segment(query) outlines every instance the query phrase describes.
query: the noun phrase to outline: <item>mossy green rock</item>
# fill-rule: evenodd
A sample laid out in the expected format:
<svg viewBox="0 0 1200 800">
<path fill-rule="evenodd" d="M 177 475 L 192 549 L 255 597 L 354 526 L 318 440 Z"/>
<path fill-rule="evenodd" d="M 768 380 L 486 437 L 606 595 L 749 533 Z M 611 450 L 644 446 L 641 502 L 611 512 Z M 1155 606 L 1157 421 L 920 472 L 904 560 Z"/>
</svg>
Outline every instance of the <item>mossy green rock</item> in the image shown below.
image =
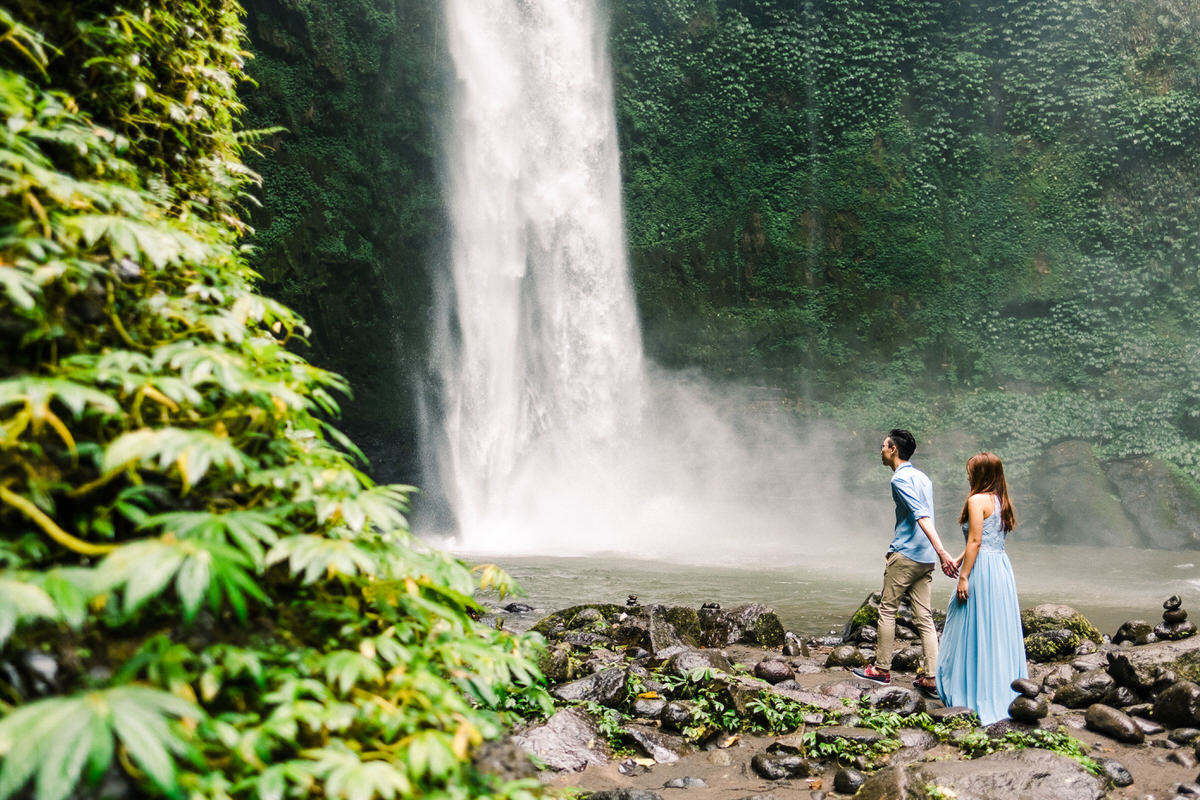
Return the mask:
<svg viewBox="0 0 1200 800">
<path fill-rule="evenodd" d="M 1058 604 L 1041 604 L 1029 609 L 1023 610 L 1021 616 L 1023 631 L 1027 638 L 1030 634 L 1059 629 L 1068 629 L 1083 639 L 1089 639 L 1098 644 L 1103 643 L 1103 637 L 1098 629 L 1078 611 L 1069 606 Z"/>
<path fill-rule="evenodd" d="M 613 604 L 584 604 L 557 611 L 538 621 L 530 630 L 549 638 L 554 637 L 554 631 L 559 629 L 598 632 L 606 630 L 617 622 L 621 614 L 628 613 L 629 609 Z"/>
</svg>

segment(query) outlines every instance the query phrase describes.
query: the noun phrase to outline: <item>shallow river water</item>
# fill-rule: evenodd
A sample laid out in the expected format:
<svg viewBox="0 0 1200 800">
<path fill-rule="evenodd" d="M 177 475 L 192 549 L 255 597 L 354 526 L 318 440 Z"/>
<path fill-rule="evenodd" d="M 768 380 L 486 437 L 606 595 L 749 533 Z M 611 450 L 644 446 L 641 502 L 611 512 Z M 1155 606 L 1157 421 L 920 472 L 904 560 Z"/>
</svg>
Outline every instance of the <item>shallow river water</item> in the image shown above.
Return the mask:
<svg viewBox="0 0 1200 800">
<path fill-rule="evenodd" d="M 840 628 L 867 595 L 880 587 L 883 553 L 847 552 L 841 560 L 824 555 L 817 561 L 787 557 L 756 564 L 681 564 L 632 558 L 627 555 L 597 555 L 565 558 L 472 553 L 458 554 L 472 563 L 496 562 L 519 581 L 537 612 L 524 618 L 510 617 L 505 622 L 520 630 L 545 613 L 580 603 L 625 603 L 629 594 L 636 594 L 640 603 L 699 606 L 710 601 L 729 607 L 757 601 L 774 609 L 786 628 L 808 636 Z M 1200 553 L 1101 549 L 1024 543 L 1013 539 L 1008 545 L 1022 609 L 1043 602 L 1065 603 L 1083 612 L 1104 633 L 1112 634 L 1123 621 L 1138 618 L 1157 622 L 1162 612 L 1162 601 L 1174 593 L 1183 597 L 1184 607 L 1200 614 Z M 934 585 L 934 606 L 945 609 L 955 583 L 937 572 Z M 495 596 L 484 599 L 495 605 Z"/>
</svg>

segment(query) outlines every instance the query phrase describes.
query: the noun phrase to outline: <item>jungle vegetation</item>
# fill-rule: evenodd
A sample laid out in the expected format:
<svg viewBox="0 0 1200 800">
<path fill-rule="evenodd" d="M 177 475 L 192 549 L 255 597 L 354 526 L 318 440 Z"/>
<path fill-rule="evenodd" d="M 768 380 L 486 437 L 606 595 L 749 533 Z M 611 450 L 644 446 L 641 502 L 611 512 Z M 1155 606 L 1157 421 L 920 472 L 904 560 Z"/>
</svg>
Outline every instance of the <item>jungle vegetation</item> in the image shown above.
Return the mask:
<svg viewBox="0 0 1200 800">
<path fill-rule="evenodd" d="M 547 705 L 535 661 L 536 641 L 477 624 L 475 590 L 512 588 L 504 573 L 491 565 L 474 569 L 413 539 L 406 526 L 410 486 L 377 484 L 363 472 L 359 450 L 331 424 L 346 381 L 295 354 L 308 329 L 296 312 L 259 292 L 248 260 L 246 215 L 259 180 L 241 159 L 264 135 L 240 127 L 247 52 L 241 9 L 233 0 L 152 0 L 135 5 L 96 0 L 79 3 L 18 2 L 0 10 L 0 518 L 0 798 L 175 797 L 205 798 L 532 797 L 537 781 L 502 781 L 475 770 L 470 757 L 479 744 L 502 733 L 512 707 L 536 713 Z"/>
<path fill-rule="evenodd" d="M 1027 2 L 1023 0 L 886 0 L 611 0 L 611 35 L 630 248 L 646 349 L 659 363 L 782 390 L 800 414 L 831 417 L 872 435 L 902 419 L 925 436 L 943 436 L 953 481 L 960 480 L 962 456 L 984 446 L 1000 450 L 1018 476 L 1034 470 L 1048 447 L 1064 441 L 1084 441 L 1100 464 L 1145 456 L 1193 496 L 1200 479 L 1200 355 L 1197 348 L 1200 200 L 1200 18 L 1193 3 L 1170 0 Z M 422 3 L 342 0 L 334 4 L 253 0 L 252 43 L 266 102 L 247 92 L 258 126 L 285 125 L 279 151 L 253 164 L 267 177 L 255 263 L 288 302 L 335 306 L 314 325 L 333 366 L 369 364 L 380 340 L 348 336 L 370 325 L 397 332 L 399 373 L 418 375 L 431 276 L 445 267 L 435 242 L 447 223 L 436 209 L 436 135 L 448 79 L 438 23 Z M 361 393 L 351 416 L 383 420 L 399 396 Z M 389 286 L 374 303 L 361 302 L 358 283 Z M 362 101 L 363 112 L 348 122 L 344 107 Z M 348 269 L 357 286 L 337 288 Z M 332 100 L 311 102 L 315 85 Z"/>
</svg>

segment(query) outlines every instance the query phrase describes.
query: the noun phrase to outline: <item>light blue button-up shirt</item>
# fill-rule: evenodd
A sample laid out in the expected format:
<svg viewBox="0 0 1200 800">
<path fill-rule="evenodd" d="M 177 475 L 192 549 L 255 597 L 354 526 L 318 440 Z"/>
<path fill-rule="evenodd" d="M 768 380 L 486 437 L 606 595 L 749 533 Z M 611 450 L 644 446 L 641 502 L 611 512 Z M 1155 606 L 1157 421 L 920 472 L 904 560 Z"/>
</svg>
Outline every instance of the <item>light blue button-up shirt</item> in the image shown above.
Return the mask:
<svg viewBox="0 0 1200 800">
<path fill-rule="evenodd" d="M 888 550 L 897 552 L 914 561 L 922 563 L 936 563 L 938 559 L 935 551 L 927 536 L 918 524 L 918 519 L 927 518 L 934 524 L 933 494 L 932 483 L 928 476 L 909 463 L 902 463 L 894 472 L 890 482 L 896 509 L 895 533 Z"/>
</svg>

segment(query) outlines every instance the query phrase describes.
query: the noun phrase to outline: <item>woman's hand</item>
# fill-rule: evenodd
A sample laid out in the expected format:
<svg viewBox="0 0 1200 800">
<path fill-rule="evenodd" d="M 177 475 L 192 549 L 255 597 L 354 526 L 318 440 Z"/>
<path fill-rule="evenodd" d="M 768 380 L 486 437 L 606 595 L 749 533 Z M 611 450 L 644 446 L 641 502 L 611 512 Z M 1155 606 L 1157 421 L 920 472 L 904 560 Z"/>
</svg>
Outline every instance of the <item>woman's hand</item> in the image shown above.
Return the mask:
<svg viewBox="0 0 1200 800">
<path fill-rule="evenodd" d="M 968 586 L 968 576 L 964 575 L 960 575 L 957 585 L 956 594 L 959 600 L 963 602 L 967 600 L 969 595 Z"/>
</svg>

